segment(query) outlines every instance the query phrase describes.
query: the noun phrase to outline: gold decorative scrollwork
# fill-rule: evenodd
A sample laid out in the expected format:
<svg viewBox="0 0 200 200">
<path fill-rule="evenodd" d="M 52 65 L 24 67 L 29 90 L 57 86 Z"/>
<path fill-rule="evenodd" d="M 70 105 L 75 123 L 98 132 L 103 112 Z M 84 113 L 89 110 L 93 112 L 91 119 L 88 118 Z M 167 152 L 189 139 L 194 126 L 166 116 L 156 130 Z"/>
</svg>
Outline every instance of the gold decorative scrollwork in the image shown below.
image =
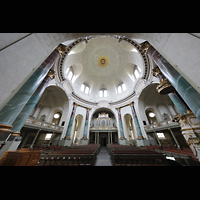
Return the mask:
<svg viewBox="0 0 200 200">
<path fill-rule="evenodd" d="M 187 142 L 189 145 L 194 144 L 199 145 L 200 143 L 200 139 L 198 138 L 188 138 Z"/>
</svg>

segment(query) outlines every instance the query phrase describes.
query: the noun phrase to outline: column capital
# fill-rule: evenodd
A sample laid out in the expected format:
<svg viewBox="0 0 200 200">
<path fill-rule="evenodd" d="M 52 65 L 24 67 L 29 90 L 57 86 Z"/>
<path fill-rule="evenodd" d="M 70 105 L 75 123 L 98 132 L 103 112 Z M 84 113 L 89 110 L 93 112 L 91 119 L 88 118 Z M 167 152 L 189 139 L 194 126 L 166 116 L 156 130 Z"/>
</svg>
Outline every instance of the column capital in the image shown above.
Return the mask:
<svg viewBox="0 0 200 200">
<path fill-rule="evenodd" d="M 47 75 L 48 76 L 51 78 L 52 81 L 56 76 L 55 71 L 51 70 L 50 70 Z"/>
<path fill-rule="evenodd" d="M 152 69 L 152 75 L 156 77 L 159 75 L 157 74 L 162 74 L 162 73 L 158 67 L 156 67 Z"/>
<path fill-rule="evenodd" d="M 148 49 L 152 46 L 149 42 L 145 41 L 147 42 L 142 43 L 140 47 L 143 51 L 145 53 L 147 53 Z"/>
<path fill-rule="evenodd" d="M 80 106 L 75 102 L 73 102 L 73 106 L 75 107 Z"/>
<path fill-rule="evenodd" d="M 60 55 L 64 55 L 63 54 L 67 47 L 65 45 L 61 44 L 59 44 L 56 48 L 59 52 Z"/>
</svg>

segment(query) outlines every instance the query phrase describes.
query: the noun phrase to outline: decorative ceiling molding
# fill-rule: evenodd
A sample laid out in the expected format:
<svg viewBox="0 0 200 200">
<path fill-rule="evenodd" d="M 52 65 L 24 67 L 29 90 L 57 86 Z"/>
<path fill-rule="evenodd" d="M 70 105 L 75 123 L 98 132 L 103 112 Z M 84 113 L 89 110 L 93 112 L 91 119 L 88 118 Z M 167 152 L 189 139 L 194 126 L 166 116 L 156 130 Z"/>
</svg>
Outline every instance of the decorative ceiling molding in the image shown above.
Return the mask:
<svg viewBox="0 0 200 200">
<path fill-rule="evenodd" d="M 58 61 L 58 78 L 59 78 L 61 82 L 66 81 L 67 81 L 64 76 L 63 67 L 64 60 L 66 59 L 70 51 L 82 42 L 84 42 L 88 43 L 88 41 L 97 37 L 111 37 L 117 39 L 119 42 L 124 41 L 134 46 L 137 50 L 142 58 L 144 66 L 144 70 L 141 79 L 146 79 L 147 81 L 149 74 L 150 70 L 149 59 L 145 52 L 143 48 L 141 48 L 141 44 L 139 44 L 133 40 L 130 39 L 125 36 L 115 35 L 90 35 L 92 36 L 81 37 L 69 44 L 63 54 Z M 128 101 L 135 96 L 135 91 L 133 91 L 130 95 L 122 99 L 115 102 L 110 102 L 110 105 L 114 106 L 125 102 Z M 97 105 L 97 103 L 88 101 L 78 96 L 77 95 L 73 89 L 72 94 L 72 96 L 76 99 L 84 103 L 91 105 Z M 109 62 L 107 57 L 102 55 L 103 56 L 100 56 L 97 62 L 98 62 L 99 66 L 103 67 L 107 66 Z M 73 88 L 74 87 L 70 84 L 71 87 Z"/>
</svg>

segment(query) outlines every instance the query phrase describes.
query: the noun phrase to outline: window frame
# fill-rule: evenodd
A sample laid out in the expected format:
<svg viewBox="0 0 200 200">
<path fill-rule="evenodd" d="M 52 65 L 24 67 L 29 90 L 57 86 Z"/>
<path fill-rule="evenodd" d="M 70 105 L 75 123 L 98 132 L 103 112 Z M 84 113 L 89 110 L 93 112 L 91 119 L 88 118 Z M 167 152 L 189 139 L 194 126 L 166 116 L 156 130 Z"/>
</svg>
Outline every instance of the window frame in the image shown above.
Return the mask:
<svg viewBox="0 0 200 200">
<path fill-rule="evenodd" d="M 107 89 L 103 88 L 99 90 L 99 97 L 103 98 L 107 98 L 108 97 L 108 93 Z"/>
<path fill-rule="evenodd" d="M 72 81 L 74 77 L 74 72 L 72 66 L 68 68 L 65 73 L 66 73 L 66 76 L 68 80 L 72 82 Z M 70 74 L 71 74 L 72 74 L 71 76 Z M 69 74 L 70 76 L 69 78 Z"/>
<path fill-rule="evenodd" d="M 80 91 L 81 89 L 81 93 L 82 92 L 86 94 L 89 95 L 90 92 L 90 88 L 88 84 L 84 83 L 81 85 Z"/>
<path fill-rule="evenodd" d="M 125 91 L 127 90 L 126 84 L 124 82 L 120 83 L 117 87 L 117 91 L 119 95 L 120 94 Z"/>
</svg>

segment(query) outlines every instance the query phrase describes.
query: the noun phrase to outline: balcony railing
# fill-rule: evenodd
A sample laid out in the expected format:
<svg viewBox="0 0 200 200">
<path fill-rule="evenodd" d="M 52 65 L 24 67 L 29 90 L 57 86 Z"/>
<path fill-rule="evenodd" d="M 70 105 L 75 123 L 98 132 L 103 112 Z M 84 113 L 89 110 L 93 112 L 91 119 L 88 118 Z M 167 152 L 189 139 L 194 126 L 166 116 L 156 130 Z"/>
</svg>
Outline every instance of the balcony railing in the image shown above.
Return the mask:
<svg viewBox="0 0 200 200">
<path fill-rule="evenodd" d="M 146 131 L 147 132 L 151 132 L 155 130 L 155 131 L 158 130 L 158 131 L 161 130 L 169 128 L 173 128 L 180 127 L 178 123 L 177 122 L 173 122 L 170 120 L 164 120 L 166 121 L 161 121 L 154 124 L 146 125 L 144 127 Z"/>
<path fill-rule="evenodd" d="M 96 130 L 97 132 L 97 130 L 102 131 L 117 131 L 117 127 L 113 126 L 91 126 L 90 129 L 90 131 L 92 131 Z"/>
<path fill-rule="evenodd" d="M 46 130 L 54 132 L 61 133 L 63 131 L 63 127 L 56 125 L 54 125 L 54 124 L 39 120 L 32 117 L 28 117 L 24 125 L 24 127 L 33 128 L 39 129 Z"/>
</svg>

